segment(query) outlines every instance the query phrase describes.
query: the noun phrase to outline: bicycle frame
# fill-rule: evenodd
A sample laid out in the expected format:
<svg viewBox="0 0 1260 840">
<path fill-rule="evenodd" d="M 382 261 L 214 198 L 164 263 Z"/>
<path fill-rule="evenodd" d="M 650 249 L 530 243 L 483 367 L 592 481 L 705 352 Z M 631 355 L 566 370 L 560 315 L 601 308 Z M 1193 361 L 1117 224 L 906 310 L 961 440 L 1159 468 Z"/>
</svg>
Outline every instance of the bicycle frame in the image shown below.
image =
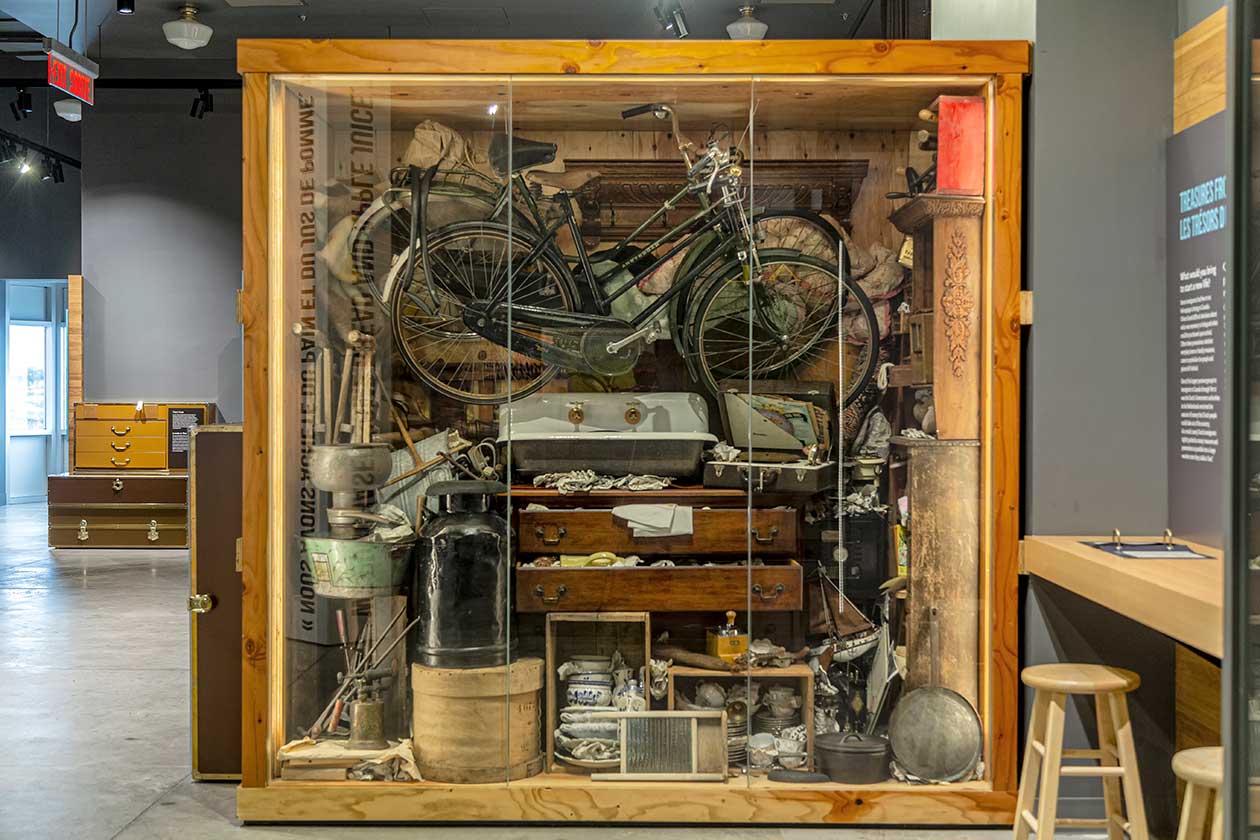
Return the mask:
<svg viewBox="0 0 1260 840">
<path fill-rule="evenodd" d="M 702 196 L 700 209 L 642 248 L 643 253 L 650 253 L 673 240 L 673 246 L 610 293 L 605 293 L 597 281 L 573 211 L 570 193 L 559 193 L 564 217 L 553 225 L 543 228 L 543 234 L 521 261 L 527 264 L 549 249 L 555 248 L 555 239 L 560 230 L 567 226 L 573 236 L 579 263 L 599 316 L 608 316 L 611 304 L 663 266 L 671 259 L 695 244 L 705 234 L 727 223 L 732 230 L 738 227 L 728 218 L 735 209 L 725 206 L 716 212 L 706 197 Z M 632 231 L 607 250 L 615 251 L 628 246 L 653 224 L 676 206 L 693 187 L 688 183 Z M 672 300 L 692 284 L 691 278 L 673 284 L 629 323 L 636 328 L 653 321 Z M 564 320 L 576 326 L 592 323 L 592 313 L 560 313 L 547 310 L 547 319 L 552 325 Z M 699 276 L 726 252 L 719 248 L 703 259 L 690 274 L 688 278 Z M 541 222 L 542 216 L 520 175 L 515 175 L 532 216 Z M 492 311 L 507 301 L 508 289 L 506 284 L 495 296 L 484 302 L 485 311 Z M 502 209 L 508 192 L 506 188 L 496 208 L 496 215 Z M 696 227 L 708 215 L 708 220 Z"/>
</svg>

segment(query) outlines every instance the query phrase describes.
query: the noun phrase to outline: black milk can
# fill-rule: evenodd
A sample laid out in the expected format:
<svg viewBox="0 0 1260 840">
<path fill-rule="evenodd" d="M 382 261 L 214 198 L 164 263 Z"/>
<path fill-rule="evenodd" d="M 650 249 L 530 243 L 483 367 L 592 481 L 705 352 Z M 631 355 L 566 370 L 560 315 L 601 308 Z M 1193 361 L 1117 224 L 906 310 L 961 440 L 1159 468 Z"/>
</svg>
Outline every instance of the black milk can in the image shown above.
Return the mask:
<svg viewBox="0 0 1260 840">
<path fill-rule="evenodd" d="M 491 481 L 448 481 L 431 484 L 425 495 L 437 498 L 440 512 L 422 526 L 415 549 L 414 615 L 418 618 L 414 640 L 414 659 L 423 666 L 469 668 L 498 666 L 508 662 L 511 654 L 509 647 L 509 543 L 507 522 L 491 509 L 496 495 L 507 491 L 502 483 Z"/>
</svg>

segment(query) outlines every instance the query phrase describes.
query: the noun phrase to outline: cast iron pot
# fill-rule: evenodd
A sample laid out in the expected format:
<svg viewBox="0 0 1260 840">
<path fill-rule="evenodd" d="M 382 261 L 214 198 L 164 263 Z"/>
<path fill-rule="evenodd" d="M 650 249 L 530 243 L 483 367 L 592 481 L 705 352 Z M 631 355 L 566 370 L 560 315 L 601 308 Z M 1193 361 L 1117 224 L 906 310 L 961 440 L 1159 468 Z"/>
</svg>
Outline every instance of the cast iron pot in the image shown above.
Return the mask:
<svg viewBox="0 0 1260 840">
<path fill-rule="evenodd" d="M 846 733 L 834 733 L 818 736 L 815 740 L 815 755 L 819 770 L 827 774 L 833 782 L 849 784 L 872 784 L 884 781 L 890 777 L 890 751 L 888 741 L 881 737 L 850 732 Z"/>
</svg>

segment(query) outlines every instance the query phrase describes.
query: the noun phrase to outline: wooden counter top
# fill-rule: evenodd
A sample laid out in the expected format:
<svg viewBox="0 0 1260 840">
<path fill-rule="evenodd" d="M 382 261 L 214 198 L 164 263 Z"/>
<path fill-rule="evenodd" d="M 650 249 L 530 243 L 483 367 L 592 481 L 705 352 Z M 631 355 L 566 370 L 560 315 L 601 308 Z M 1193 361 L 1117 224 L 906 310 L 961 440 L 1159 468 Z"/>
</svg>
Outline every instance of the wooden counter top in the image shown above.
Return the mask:
<svg viewBox="0 0 1260 840">
<path fill-rule="evenodd" d="M 1223 656 L 1223 564 L 1221 551 L 1198 544 L 1188 544 L 1197 551 L 1209 555 L 1209 559 L 1131 559 L 1118 557 L 1083 544 L 1083 541 L 1104 541 L 1107 537 L 1073 536 L 1026 536 L 1024 540 L 1023 570 L 1062 587 L 1217 658 Z M 1160 542 L 1161 537 L 1125 537 L 1126 542 Z"/>
</svg>

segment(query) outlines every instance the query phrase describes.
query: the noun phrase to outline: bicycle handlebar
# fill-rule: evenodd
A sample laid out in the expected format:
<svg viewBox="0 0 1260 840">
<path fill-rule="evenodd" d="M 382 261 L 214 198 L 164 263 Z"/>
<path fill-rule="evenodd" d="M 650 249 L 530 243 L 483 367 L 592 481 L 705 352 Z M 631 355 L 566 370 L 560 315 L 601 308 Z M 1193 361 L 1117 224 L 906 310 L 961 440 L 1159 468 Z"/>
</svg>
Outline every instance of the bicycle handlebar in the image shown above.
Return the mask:
<svg viewBox="0 0 1260 840">
<path fill-rule="evenodd" d="M 647 104 L 638 106 L 621 111 L 621 118 L 626 119 L 652 112 L 659 107 L 654 104 Z"/>
<path fill-rule="evenodd" d="M 667 114 L 671 120 L 671 127 L 678 149 L 689 169 L 693 165 L 688 152 L 696 148 L 695 144 L 686 138 L 680 130 L 678 117 L 676 112 L 670 105 L 662 103 L 653 103 L 632 107 L 621 112 L 622 119 L 626 119 L 649 112 L 655 115 Z"/>
</svg>

